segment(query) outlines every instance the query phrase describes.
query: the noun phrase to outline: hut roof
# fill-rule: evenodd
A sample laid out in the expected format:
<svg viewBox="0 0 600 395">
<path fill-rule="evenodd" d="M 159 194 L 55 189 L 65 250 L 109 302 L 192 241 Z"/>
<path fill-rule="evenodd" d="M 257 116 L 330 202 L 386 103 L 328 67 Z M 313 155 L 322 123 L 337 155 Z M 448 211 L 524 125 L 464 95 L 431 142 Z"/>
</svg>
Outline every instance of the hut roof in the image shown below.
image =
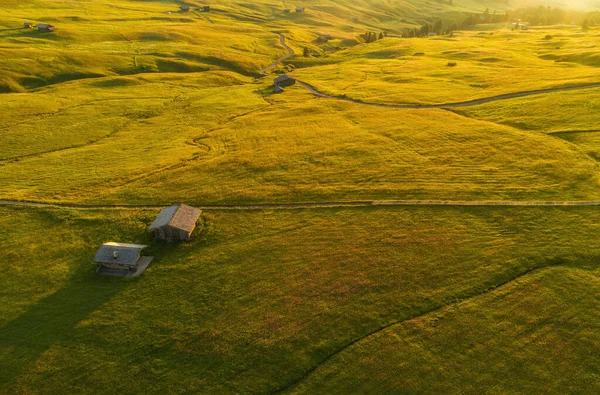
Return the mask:
<svg viewBox="0 0 600 395">
<path fill-rule="evenodd" d="M 149 229 L 151 231 L 155 230 L 164 226 L 168 226 L 189 232 L 193 230 L 201 213 L 201 210 L 184 204 L 179 204 L 162 209 L 157 217 L 152 224 Z"/>
<path fill-rule="evenodd" d="M 286 74 L 284 74 L 280 76 L 276 78 L 275 77 L 274 84 L 276 85 L 289 80 L 294 80 L 295 82 L 295 78 Z"/>
<path fill-rule="evenodd" d="M 102 263 L 106 263 L 126 265 L 135 265 L 138 261 L 141 250 L 147 247 L 146 245 L 132 244 L 110 242 L 102 245 L 97 251 L 93 262 Z"/>
</svg>

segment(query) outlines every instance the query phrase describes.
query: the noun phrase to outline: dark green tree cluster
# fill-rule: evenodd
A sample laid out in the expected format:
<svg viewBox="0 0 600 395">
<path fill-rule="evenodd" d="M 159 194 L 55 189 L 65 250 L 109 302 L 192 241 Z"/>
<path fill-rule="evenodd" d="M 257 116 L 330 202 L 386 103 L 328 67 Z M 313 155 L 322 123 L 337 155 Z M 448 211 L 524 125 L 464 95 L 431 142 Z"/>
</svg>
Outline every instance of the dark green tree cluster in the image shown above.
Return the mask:
<svg viewBox="0 0 600 395">
<path fill-rule="evenodd" d="M 483 13 L 479 14 L 475 13 L 469 14 L 461 24 L 460 27 L 463 28 L 468 28 L 480 24 L 497 23 L 501 23 L 506 22 L 508 17 L 507 14 L 500 14 L 495 12 L 491 13 L 487 8 Z"/>
<path fill-rule="evenodd" d="M 402 38 L 412 38 L 427 37 L 431 33 L 435 33 L 439 35 L 450 34 L 459 28 L 456 22 L 454 22 L 446 29 L 443 22 L 441 19 L 437 19 L 433 24 L 425 23 L 419 28 L 411 28 L 405 29 L 402 33 Z"/>
<path fill-rule="evenodd" d="M 376 41 L 384 38 L 388 36 L 386 32 L 381 32 L 378 34 L 374 32 L 367 32 L 364 34 L 360 35 L 360 36 L 364 42 L 368 43 L 372 43 Z"/>
</svg>

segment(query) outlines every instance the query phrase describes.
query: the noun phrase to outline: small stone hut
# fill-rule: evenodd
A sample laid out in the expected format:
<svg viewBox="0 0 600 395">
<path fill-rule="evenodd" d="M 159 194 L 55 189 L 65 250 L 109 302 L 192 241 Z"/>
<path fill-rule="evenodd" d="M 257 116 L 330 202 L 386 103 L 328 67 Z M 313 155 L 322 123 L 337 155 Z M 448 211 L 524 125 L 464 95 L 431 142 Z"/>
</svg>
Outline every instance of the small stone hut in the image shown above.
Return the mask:
<svg viewBox="0 0 600 395">
<path fill-rule="evenodd" d="M 296 10 L 297 13 L 300 13 L 305 12 L 305 7 L 297 7 Z"/>
<path fill-rule="evenodd" d="M 281 86 L 277 85 L 274 85 L 274 92 L 277 93 L 283 93 L 284 91 L 284 90 Z"/>
<path fill-rule="evenodd" d="M 283 74 L 275 79 L 274 81 L 274 85 L 277 86 L 284 87 L 293 85 L 296 83 L 296 79 L 293 77 L 286 74 Z"/>
<path fill-rule="evenodd" d="M 181 12 L 189 12 L 191 7 L 188 5 L 183 5 L 179 7 Z"/>
<path fill-rule="evenodd" d="M 203 12 L 210 12 L 211 8 L 210 6 L 203 6 L 202 9 Z"/>
<path fill-rule="evenodd" d="M 99 264 L 99 266 L 96 273 L 101 274 L 124 277 L 134 277 L 145 271 L 152 261 L 154 257 L 141 255 L 142 250 L 148 246 L 145 245 L 109 242 L 103 244 L 97 251 L 93 261 Z"/>
<path fill-rule="evenodd" d="M 284 8 L 284 13 L 290 13 L 291 11 L 291 9 L 289 8 Z"/>
<path fill-rule="evenodd" d="M 192 233 L 196 227 L 196 224 L 201 213 L 201 210 L 184 204 L 179 204 L 162 209 L 148 230 L 155 232 L 155 239 L 160 240 L 175 241 L 173 240 L 190 241 Z"/>
<path fill-rule="evenodd" d="M 24 23 L 24 28 L 31 28 L 33 27 L 33 23 L 29 22 L 25 22 L 27 23 Z"/>
<path fill-rule="evenodd" d="M 38 31 L 43 32 L 53 32 L 55 29 L 56 28 L 52 25 L 48 24 L 38 24 L 37 27 Z"/>
</svg>

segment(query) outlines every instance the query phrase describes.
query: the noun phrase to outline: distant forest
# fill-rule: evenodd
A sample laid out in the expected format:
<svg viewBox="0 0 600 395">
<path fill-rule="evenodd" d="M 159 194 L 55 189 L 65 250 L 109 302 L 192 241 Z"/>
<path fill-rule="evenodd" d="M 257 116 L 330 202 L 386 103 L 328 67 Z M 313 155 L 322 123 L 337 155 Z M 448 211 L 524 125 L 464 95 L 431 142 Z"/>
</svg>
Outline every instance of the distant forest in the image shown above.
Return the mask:
<svg viewBox="0 0 600 395">
<path fill-rule="evenodd" d="M 543 6 L 537 7 L 526 7 L 516 9 L 502 13 L 492 12 L 487 8 L 483 13 L 471 13 L 466 16 L 464 20 L 459 22 L 454 21 L 446 27 L 440 18 L 433 23 L 425 23 L 419 28 L 411 28 L 403 30 L 402 37 L 408 38 L 429 36 L 431 33 L 440 34 L 450 34 L 454 31 L 460 29 L 466 29 L 481 24 L 492 24 L 512 22 L 514 20 L 519 20 L 531 26 L 553 25 L 564 24 L 581 24 L 585 21 L 588 26 L 600 25 L 600 12 L 586 12 L 565 10 L 557 7 Z M 367 43 L 372 41 L 365 40 Z"/>
</svg>

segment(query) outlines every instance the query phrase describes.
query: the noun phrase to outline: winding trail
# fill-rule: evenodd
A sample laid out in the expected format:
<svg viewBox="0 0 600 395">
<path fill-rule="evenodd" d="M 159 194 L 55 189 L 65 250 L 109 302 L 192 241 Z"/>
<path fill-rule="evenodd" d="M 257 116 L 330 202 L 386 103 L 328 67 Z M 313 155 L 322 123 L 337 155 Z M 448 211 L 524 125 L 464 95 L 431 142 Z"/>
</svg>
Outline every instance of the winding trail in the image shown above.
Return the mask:
<svg viewBox="0 0 600 395">
<path fill-rule="evenodd" d="M 228 205 L 195 205 L 198 209 L 207 210 L 238 211 L 281 210 L 316 209 L 341 208 L 384 207 L 434 206 L 439 207 L 575 207 L 600 206 L 600 201 L 446 201 L 394 200 L 392 201 L 360 201 L 305 203 L 299 203 Z M 165 207 L 165 205 L 99 205 L 56 203 L 52 203 L 29 201 L 0 200 L 0 206 L 13 206 L 82 209 L 138 209 L 157 210 Z"/>
<path fill-rule="evenodd" d="M 283 34 L 279 33 L 276 32 L 280 39 L 280 44 L 286 49 L 288 53 L 285 55 L 277 59 L 275 62 L 264 68 L 259 71 L 261 75 L 266 75 L 272 70 L 277 67 L 281 63 L 291 57 L 295 55 L 295 51 L 290 47 L 287 44 L 285 40 L 285 36 Z"/>
<path fill-rule="evenodd" d="M 322 92 L 312 85 L 303 81 L 297 80 L 298 84 L 306 89 L 315 96 L 340 101 L 344 101 L 366 106 L 397 109 L 442 109 L 466 107 L 474 106 L 492 102 L 536 95 L 540 95 L 559 92 L 584 90 L 600 88 L 600 83 L 594 83 L 571 86 L 551 88 L 511 93 L 487 97 L 468 101 L 426 105 L 416 104 L 396 104 L 374 103 L 365 102 L 349 98 L 331 95 Z M 267 73 L 275 68 L 282 62 L 295 55 L 294 50 L 286 44 L 284 35 L 280 33 L 275 33 L 279 35 L 281 45 L 287 50 L 288 54 L 278 59 L 272 64 L 259 71 L 263 75 L 267 75 Z"/>
<path fill-rule="evenodd" d="M 313 86 L 307 83 L 298 80 L 297 83 L 302 86 L 314 95 L 314 96 L 368 106 L 377 107 L 397 109 L 444 109 L 474 106 L 492 102 L 505 100 L 522 97 L 568 91 L 573 91 L 600 88 L 600 83 L 563 87 L 545 89 L 528 91 L 505 94 L 472 100 L 470 101 L 429 105 L 409 104 L 404 105 L 396 104 L 372 103 L 359 101 L 354 99 L 330 95 L 320 92 Z"/>
</svg>

